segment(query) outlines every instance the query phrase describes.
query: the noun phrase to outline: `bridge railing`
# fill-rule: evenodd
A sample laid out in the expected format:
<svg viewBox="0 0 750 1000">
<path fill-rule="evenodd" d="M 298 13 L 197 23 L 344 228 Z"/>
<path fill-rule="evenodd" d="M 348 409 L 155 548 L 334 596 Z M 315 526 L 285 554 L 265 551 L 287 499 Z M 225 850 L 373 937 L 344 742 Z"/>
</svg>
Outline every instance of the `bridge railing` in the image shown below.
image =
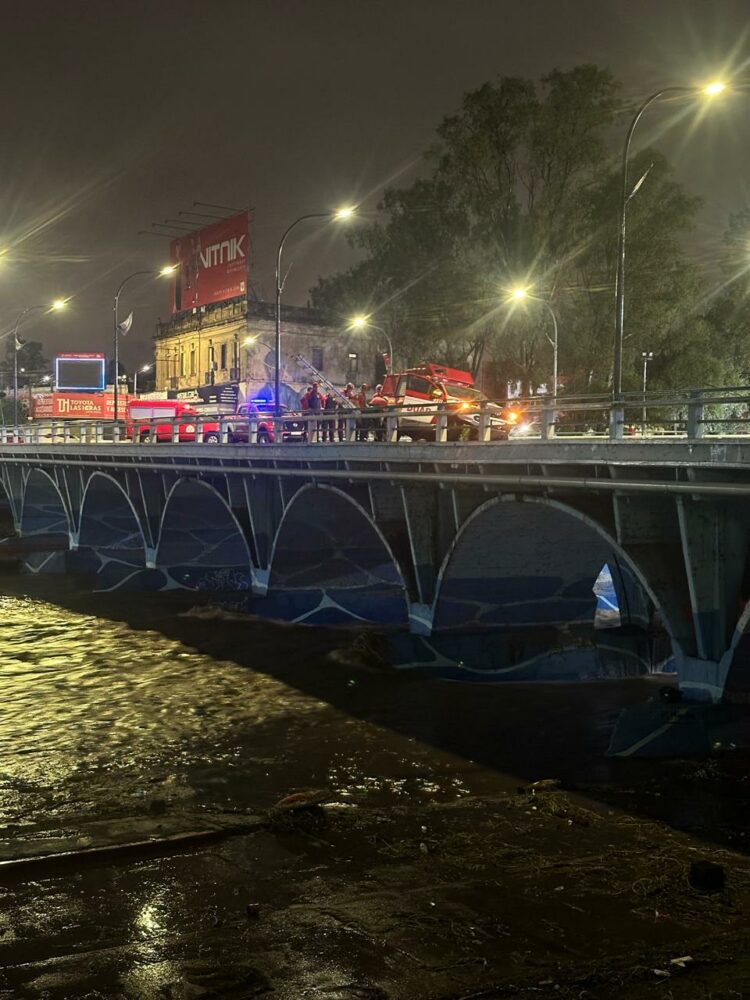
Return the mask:
<svg viewBox="0 0 750 1000">
<path fill-rule="evenodd" d="M 611 396 L 597 395 L 544 399 L 538 397 L 457 405 L 436 404 L 283 414 L 280 418 L 258 412 L 247 416 L 202 414 L 177 418 L 160 417 L 127 422 L 66 419 L 32 421 L 16 426 L 0 425 L 0 445 L 132 443 L 142 445 L 165 443 L 193 443 L 209 445 L 265 444 L 274 442 L 320 444 L 421 441 L 473 441 L 479 444 L 520 438 L 532 440 L 591 438 L 618 440 L 633 438 L 655 439 L 750 436 L 750 389 L 744 386 L 649 393 L 627 393 L 615 402 Z"/>
</svg>

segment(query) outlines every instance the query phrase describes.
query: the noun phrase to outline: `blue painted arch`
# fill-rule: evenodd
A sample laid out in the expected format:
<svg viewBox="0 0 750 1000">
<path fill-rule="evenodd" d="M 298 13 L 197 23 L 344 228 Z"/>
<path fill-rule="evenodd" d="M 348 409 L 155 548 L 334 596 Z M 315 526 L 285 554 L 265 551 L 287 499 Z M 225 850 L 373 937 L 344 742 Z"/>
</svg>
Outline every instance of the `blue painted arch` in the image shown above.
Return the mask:
<svg viewBox="0 0 750 1000">
<path fill-rule="evenodd" d="M 177 480 L 169 491 L 160 522 L 154 566 L 168 574 L 172 585 L 192 589 L 246 591 L 252 588 L 254 570 L 249 545 L 241 526 L 222 494 L 214 487 L 202 480 L 186 477 Z"/>
<path fill-rule="evenodd" d="M 298 490 L 287 506 L 278 527 L 271 551 L 268 594 L 262 613 L 292 621 L 313 624 L 337 624 L 360 621 L 384 624 L 404 624 L 409 616 L 406 585 L 389 543 L 366 509 L 353 498 L 336 487 L 322 484 L 307 484 Z"/>
<path fill-rule="evenodd" d="M 22 536 L 39 535 L 62 535 L 72 540 L 73 526 L 63 497 L 55 481 L 46 471 L 39 469 L 31 469 L 25 479 L 21 507 L 19 531 Z"/>
</svg>

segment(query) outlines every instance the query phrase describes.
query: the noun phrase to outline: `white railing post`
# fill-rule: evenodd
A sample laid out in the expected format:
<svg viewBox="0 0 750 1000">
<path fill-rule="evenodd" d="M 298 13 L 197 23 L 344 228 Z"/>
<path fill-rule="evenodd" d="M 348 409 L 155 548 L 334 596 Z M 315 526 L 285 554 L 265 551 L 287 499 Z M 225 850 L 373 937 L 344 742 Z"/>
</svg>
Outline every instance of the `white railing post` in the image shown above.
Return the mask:
<svg viewBox="0 0 750 1000">
<path fill-rule="evenodd" d="M 120 439 L 120 424 L 119 420 L 115 419 L 113 423 L 113 443 L 119 443 Z"/>
<path fill-rule="evenodd" d="M 446 443 L 448 439 L 448 414 L 444 402 L 438 405 L 435 441 L 439 443 Z"/>
<path fill-rule="evenodd" d="M 395 414 L 389 413 L 385 419 L 385 426 L 386 430 L 385 439 L 388 443 L 397 443 L 398 439 L 398 418 Z"/>
<path fill-rule="evenodd" d="M 229 423 L 227 418 L 223 416 L 220 417 L 219 430 L 220 444 L 225 445 L 229 443 Z"/>
<path fill-rule="evenodd" d="M 248 444 L 258 444 L 258 422 L 257 417 L 253 416 L 247 420 L 247 438 Z"/>
<path fill-rule="evenodd" d="M 71 440 L 71 427 L 69 421 L 65 420 L 63 423 L 63 444 L 69 444 Z"/>
<path fill-rule="evenodd" d="M 202 444 L 204 443 L 204 435 L 203 431 L 204 423 L 203 419 L 200 417 L 196 420 L 195 427 L 195 443 Z"/>
<path fill-rule="evenodd" d="M 102 421 L 96 421 L 95 426 L 95 443 L 99 444 L 104 441 L 103 426 Z"/>
<path fill-rule="evenodd" d="M 616 402 L 610 407 L 609 416 L 609 441 L 622 440 L 624 435 L 624 408 L 621 402 Z"/>
<path fill-rule="evenodd" d="M 178 418 L 174 417 L 170 418 L 171 430 L 171 441 L 174 445 L 179 443 L 179 429 L 180 427 Z M 155 442 L 157 434 L 156 431 L 156 426 L 153 426 L 152 441 Z"/>
<path fill-rule="evenodd" d="M 688 403 L 687 426 L 687 437 L 692 439 L 696 438 L 700 438 L 704 436 L 704 408 L 700 391 L 692 391 Z"/>
<path fill-rule="evenodd" d="M 543 440 L 549 440 L 555 436 L 556 426 L 556 412 L 554 408 L 550 407 L 544 407 L 542 411 L 542 415 L 541 436 Z"/>
<path fill-rule="evenodd" d="M 479 443 L 486 443 L 490 441 L 491 437 L 491 424 L 490 415 L 488 411 L 486 401 L 481 401 L 480 406 L 478 432 L 478 437 L 477 439 Z"/>
</svg>

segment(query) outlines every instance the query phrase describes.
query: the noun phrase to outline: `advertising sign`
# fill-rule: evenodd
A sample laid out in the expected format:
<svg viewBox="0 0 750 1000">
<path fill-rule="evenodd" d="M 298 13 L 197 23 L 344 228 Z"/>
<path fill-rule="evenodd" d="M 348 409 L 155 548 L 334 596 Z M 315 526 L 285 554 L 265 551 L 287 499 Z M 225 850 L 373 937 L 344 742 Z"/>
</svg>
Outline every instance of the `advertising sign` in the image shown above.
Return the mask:
<svg viewBox="0 0 750 1000">
<path fill-rule="evenodd" d="M 113 394 L 94 393 L 52 392 L 54 393 L 35 394 L 32 398 L 32 418 L 40 420 L 73 419 L 114 420 L 114 401 Z M 128 397 L 124 394 L 118 394 L 118 411 L 121 419 L 126 418 Z"/>
<path fill-rule="evenodd" d="M 206 227 L 173 240 L 170 246 L 171 263 L 179 266 L 172 285 L 171 312 L 175 314 L 228 299 L 246 295 L 248 266 L 248 213 L 244 211 L 232 217 L 220 220 Z"/>
<path fill-rule="evenodd" d="M 55 385 L 58 390 L 84 390 L 103 391 L 106 385 L 105 376 L 105 356 L 101 353 L 70 353 L 66 354 L 58 354 L 55 359 Z"/>
</svg>

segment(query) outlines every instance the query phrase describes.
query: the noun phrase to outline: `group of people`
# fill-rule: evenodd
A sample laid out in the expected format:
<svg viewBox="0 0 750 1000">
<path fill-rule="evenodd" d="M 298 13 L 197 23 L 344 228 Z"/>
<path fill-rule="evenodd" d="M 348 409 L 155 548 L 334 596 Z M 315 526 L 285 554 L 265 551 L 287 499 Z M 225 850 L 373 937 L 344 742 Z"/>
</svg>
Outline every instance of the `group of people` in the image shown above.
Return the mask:
<svg viewBox="0 0 750 1000">
<path fill-rule="evenodd" d="M 342 403 L 342 398 L 349 401 L 350 406 L 363 412 L 369 408 L 385 408 L 388 404 L 388 400 L 383 394 L 383 384 L 377 385 L 372 396 L 368 399 L 369 386 L 363 382 L 358 391 L 350 381 L 339 394 L 331 390 L 327 395 L 323 393 L 320 382 L 313 382 L 300 397 L 300 407 L 304 414 L 331 414 L 349 409 Z M 321 440 L 333 442 L 337 437 L 340 442 L 345 439 L 346 421 L 340 415 L 338 420 L 329 419 L 320 421 L 316 428 L 321 435 Z M 382 421 L 368 421 L 360 419 L 357 424 L 356 440 L 367 440 L 369 430 L 373 429 L 376 440 L 381 439 L 383 432 Z"/>
</svg>

